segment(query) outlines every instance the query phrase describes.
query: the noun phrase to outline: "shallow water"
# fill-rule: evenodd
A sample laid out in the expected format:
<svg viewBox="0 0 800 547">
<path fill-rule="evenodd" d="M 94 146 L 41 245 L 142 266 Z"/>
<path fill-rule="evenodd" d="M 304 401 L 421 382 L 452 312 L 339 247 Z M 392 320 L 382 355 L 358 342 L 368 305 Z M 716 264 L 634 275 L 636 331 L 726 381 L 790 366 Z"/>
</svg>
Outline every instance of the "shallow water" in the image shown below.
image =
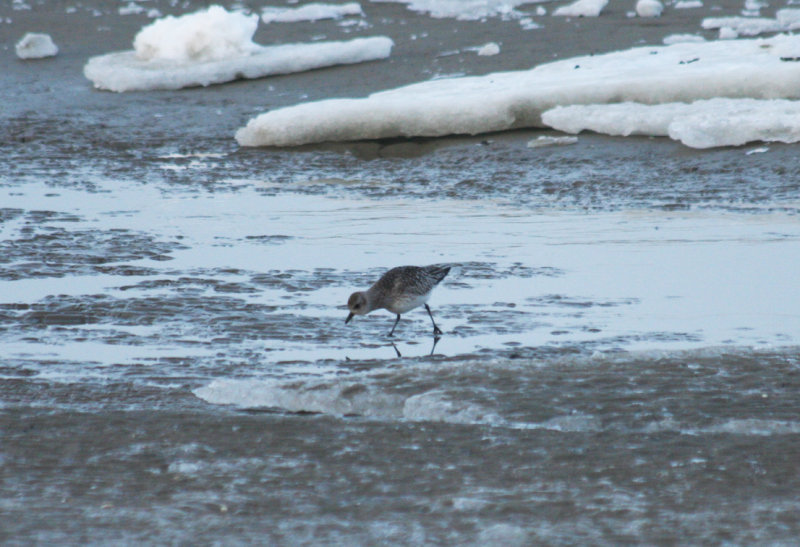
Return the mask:
<svg viewBox="0 0 800 547">
<path fill-rule="evenodd" d="M 92 193 L 34 183 L 16 185 L 5 194 L 3 278 L 6 322 L 4 343 L 8 357 L 43 358 L 55 354 L 75 360 L 89 353 L 98 366 L 169 357 L 215 358 L 223 345 L 227 360 L 262 352 L 258 367 L 269 368 L 279 362 L 387 358 L 397 353 L 386 336 L 393 317 L 382 311 L 344 325 L 346 298 L 354 290 L 368 286 L 389 266 L 410 263 L 453 263 L 455 267 L 431 302 L 448 335 L 435 347 L 438 353 L 451 356 L 520 346 L 577 345 L 603 352 L 654 347 L 680 349 L 728 344 L 763 346 L 797 344 L 800 319 L 793 297 L 800 230 L 797 215 L 782 212 L 674 211 L 632 209 L 592 212 L 524 208 L 485 200 L 356 199 L 353 195 L 265 192 L 258 182 L 229 180 L 228 191 L 198 192 L 97 180 Z M 424 311 L 408 313 L 398 329 L 397 349 L 404 355 L 427 355 L 428 320 Z M 68 205 L 56 211 L 33 209 L 47 203 Z"/>
<path fill-rule="evenodd" d="M 542 42 L 526 43 L 516 21 L 460 22 L 433 20 L 393 4 L 369 4 L 371 32 L 395 32 L 397 64 L 384 83 L 370 79 L 375 66 L 332 69 L 262 82 L 169 93 L 117 95 L 92 92 L 78 72 L 99 34 L 122 42 L 121 34 L 98 30 L 82 43 L 71 26 L 62 27 L 62 56 L 41 65 L 14 65 L 0 91 L 10 102 L 0 133 L 0 451 L 0 544 L 452 544 L 553 545 L 684 544 L 793 545 L 800 532 L 798 492 L 800 299 L 796 286 L 800 249 L 800 169 L 795 146 L 773 145 L 697 152 L 664 139 L 580 137 L 574 145 L 528 148 L 528 140 L 557 133 L 534 131 L 441 139 L 342 144 L 290 150 L 239 150 L 231 135 L 253 112 L 294 102 L 300 96 L 360 94 L 444 72 L 484 73 L 493 67 L 486 58 L 421 56 L 408 33 L 442 31 L 432 48 L 438 52 L 485 43 L 487 29 L 509 28 L 503 53 L 551 58 Z M 392 314 L 380 311 L 344 324 L 346 299 L 394 265 L 452 263 L 454 268 L 429 301 L 444 336 L 435 342 L 425 310 L 406 313 L 391 340 Z M 558 55 L 595 48 L 630 47 L 641 37 L 675 32 L 690 9 L 643 25 L 611 6 L 607 18 L 549 23 L 542 38 L 558 38 L 560 25 L 581 30 L 580 39 L 559 45 Z M 139 28 L 107 2 L 96 3 L 107 12 L 88 27 Z M 36 1 L 32 10 L 8 11 L 17 21 L 50 21 Z M 335 24 L 321 23 L 311 30 L 336 39 Z"/>
</svg>

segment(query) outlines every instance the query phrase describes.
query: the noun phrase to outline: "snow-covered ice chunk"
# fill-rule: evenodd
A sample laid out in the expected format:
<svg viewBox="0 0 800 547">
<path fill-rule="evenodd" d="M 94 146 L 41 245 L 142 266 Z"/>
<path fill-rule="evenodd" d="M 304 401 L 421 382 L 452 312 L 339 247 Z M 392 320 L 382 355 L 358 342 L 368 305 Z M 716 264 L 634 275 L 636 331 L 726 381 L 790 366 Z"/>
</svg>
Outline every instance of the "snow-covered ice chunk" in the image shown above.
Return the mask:
<svg viewBox="0 0 800 547">
<path fill-rule="evenodd" d="M 576 1 L 565 6 L 560 7 L 553 11 L 552 15 L 556 16 L 579 17 L 598 17 L 609 1 L 607 0 L 576 0 Z"/>
<path fill-rule="evenodd" d="M 216 5 L 206 10 L 179 17 L 166 17 L 143 28 L 136 36 L 133 51 L 118 52 L 90 58 L 84 68 L 84 74 L 97 88 L 120 92 L 136 90 L 168 89 L 215 84 L 242 78 L 256 78 L 274 74 L 293 73 L 332 65 L 356 63 L 389 57 L 393 44 L 392 40 L 383 36 L 340 41 L 262 46 L 251 41 L 258 23 L 258 17 L 229 12 Z"/>
<path fill-rule="evenodd" d="M 495 42 L 490 42 L 480 47 L 477 51 L 478 56 L 492 56 L 496 55 L 500 53 L 500 46 Z"/>
<path fill-rule="evenodd" d="M 50 35 L 43 33 L 26 33 L 15 45 L 16 55 L 21 59 L 36 59 L 54 56 L 58 53 L 58 48 L 52 39 Z"/>
<path fill-rule="evenodd" d="M 254 118 L 236 133 L 237 142 L 245 146 L 290 146 L 316 142 L 459 134 L 473 134 L 529 127 L 542 127 L 541 113 L 559 105 L 613 103 L 628 101 L 652 104 L 675 102 L 689 102 L 717 97 L 746 98 L 800 98 L 800 62 L 787 62 L 792 51 L 800 51 L 800 36 L 779 35 L 768 39 L 739 40 L 731 42 L 680 43 L 668 46 L 648 46 L 600 55 L 578 57 L 542 65 L 527 71 L 494 73 L 482 76 L 432 80 L 373 94 L 364 99 L 333 99 L 307 103 L 271 111 Z"/>
<path fill-rule="evenodd" d="M 168 16 L 142 28 L 136 36 L 133 43 L 137 58 L 144 61 L 155 60 L 166 60 L 183 62 L 196 61 L 210 61 L 251 54 L 258 50 L 259 46 L 251 41 L 258 24 L 258 15 L 249 16 L 238 12 L 229 12 L 217 5 L 204 10 L 178 17 Z"/>
<path fill-rule="evenodd" d="M 673 5 L 673 9 L 694 9 L 703 7 L 703 2 L 700 0 L 680 0 Z"/>
<path fill-rule="evenodd" d="M 262 21 L 266 23 L 279 22 L 284 23 L 306 21 L 314 21 L 328 19 L 338 19 L 348 16 L 363 16 L 364 14 L 360 4 L 356 2 L 342 4 L 335 4 L 313 3 L 304 5 L 296 8 L 271 7 L 266 7 L 262 9 Z"/>
<path fill-rule="evenodd" d="M 715 98 L 688 103 L 670 103 L 655 105 L 647 105 L 639 103 L 626 103 L 599 105 L 575 105 L 558 107 L 543 114 L 543 121 L 553 128 L 570 133 L 577 133 L 583 130 L 618 136 L 640 135 L 657 136 L 667 136 L 693 148 L 706 148 L 726 146 L 738 146 L 755 141 L 792 143 L 800 141 L 800 101 Z"/>
<path fill-rule="evenodd" d="M 663 4 L 658 0 L 638 0 L 635 7 L 636 12 L 639 17 L 656 17 L 660 16 L 664 8 Z"/>
</svg>

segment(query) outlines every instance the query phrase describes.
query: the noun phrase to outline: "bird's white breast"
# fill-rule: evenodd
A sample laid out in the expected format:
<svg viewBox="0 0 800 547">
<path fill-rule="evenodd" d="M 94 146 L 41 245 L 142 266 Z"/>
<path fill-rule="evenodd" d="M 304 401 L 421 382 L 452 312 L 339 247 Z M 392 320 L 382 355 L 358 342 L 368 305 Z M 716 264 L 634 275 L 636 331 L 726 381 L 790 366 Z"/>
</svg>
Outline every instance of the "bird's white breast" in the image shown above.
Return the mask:
<svg viewBox="0 0 800 547">
<path fill-rule="evenodd" d="M 386 309 L 395 314 L 402 314 L 423 305 L 429 298 L 431 293 L 430 291 L 424 294 L 397 298 L 386 307 Z"/>
</svg>

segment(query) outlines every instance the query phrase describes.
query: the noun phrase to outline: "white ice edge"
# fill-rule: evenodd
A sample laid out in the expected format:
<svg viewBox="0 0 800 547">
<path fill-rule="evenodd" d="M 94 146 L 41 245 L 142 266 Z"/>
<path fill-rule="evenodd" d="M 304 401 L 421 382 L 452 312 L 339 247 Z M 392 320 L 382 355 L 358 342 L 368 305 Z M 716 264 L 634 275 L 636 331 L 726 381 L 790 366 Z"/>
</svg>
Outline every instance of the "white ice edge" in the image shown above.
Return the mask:
<svg viewBox="0 0 800 547">
<path fill-rule="evenodd" d="M 800 36 L 779 35 L 768 39 L 682 43 L 665 46 L 646 46 L 600 55 L 578 57 L 541 65 L 529 70 L 428 81 L 373 94 L 363 99 L 333 99 L 305 103 L 268 112 L 253 119 L 235 134 L 241 146 L 289 146 L 320 142 L 422 136 L 432 137 L 454 134 L 475 134 L 513 129 L 544 126 L 541 113 L 561 105 L 633 102 L 648 104 L 694 101 L 718 97 L 764 99 L 800 99 L 800 62 L 785 62 L 800 55 Z"/>
<path fill-rule="evenodd" d="M 84 74 L 99 89 L 120 92 L 142 90 L 171 90 L 195 86 L 206 86 L 244 78 L 254 78 L 305 71 L 334 65 L 349 64 L 388 58 L 394 43 L 389 37 L 377 36 L 343 41 L 290 44 L 260 47 L 254 52 L 219 60 L 184 62 L 159 59 L 144 61 L 137 58 L 133 50 L 112 53 L 90 58 L 84 68 Z"/>
</svg>

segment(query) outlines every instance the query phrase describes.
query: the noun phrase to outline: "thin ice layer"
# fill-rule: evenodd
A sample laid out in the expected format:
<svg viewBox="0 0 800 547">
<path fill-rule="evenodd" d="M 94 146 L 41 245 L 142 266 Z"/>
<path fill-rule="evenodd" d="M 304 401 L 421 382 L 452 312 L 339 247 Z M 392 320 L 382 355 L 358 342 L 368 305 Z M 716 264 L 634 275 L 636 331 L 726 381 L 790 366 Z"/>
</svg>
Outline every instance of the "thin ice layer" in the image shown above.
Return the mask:
<svg viewBox="0 0 800 547">
<path fill-rule="evenodd" d="M 124 51 L 91 58 L 84 68 L 84 74 L 97 88 L 118 92 L 140 90 L 173 89 L 195 86 L 205 86 L 245 78 L 256 78 L 277 74 L 284 74 L 341 64 L 349 64 L 387 58 L 390 54 L 393 43 L 389 37 L 378 36 L 351 40 L 293 44 L 260 47 L 252 53 L 216 60 L 189 62 L 160 59 L 145 61 L 139 59 L 134 51 Z"/>
<path fill-rule="evenodd" d="M 800 37 L 780 35 L 769 39 L 683 43 L 666 46 L 647 46 L 602 55 L 578 57 L 542 65 L 531 70 L 490 74 L 486 76 L 433 80 L 377 93 L 363 99 L 335 99 L 306 103 L 265 113 L 253 119 L 235 135 L 242 146 L 289 146 L 315 142 L 458 134 L 474 134 L 527 127 L 542 127 L 541 113 L 560 105 L 614 103 L 628 101 L 649 104 L 693 101 L 718 97 L 771 99 L 776 98 L 800 98 L 800 63 L 792 60 L 800 57 Z"/>
<path fill-rule="evenodd" d="M 705 148 L 742 145 L 754 141 L 793 143 L 800 141 L 800 102 L 787 100 L 730 99 L 719 98 L 691 103 L 671 103 L 655 105 L 628 103 L 601 105 L 574 105 L 556 108 L 544 113 L 542 121 L 556 129 L 570 133 L 588 130 L 615 136 L 642 135 L 667 136 L 693 148 Z"/>
</svg>

